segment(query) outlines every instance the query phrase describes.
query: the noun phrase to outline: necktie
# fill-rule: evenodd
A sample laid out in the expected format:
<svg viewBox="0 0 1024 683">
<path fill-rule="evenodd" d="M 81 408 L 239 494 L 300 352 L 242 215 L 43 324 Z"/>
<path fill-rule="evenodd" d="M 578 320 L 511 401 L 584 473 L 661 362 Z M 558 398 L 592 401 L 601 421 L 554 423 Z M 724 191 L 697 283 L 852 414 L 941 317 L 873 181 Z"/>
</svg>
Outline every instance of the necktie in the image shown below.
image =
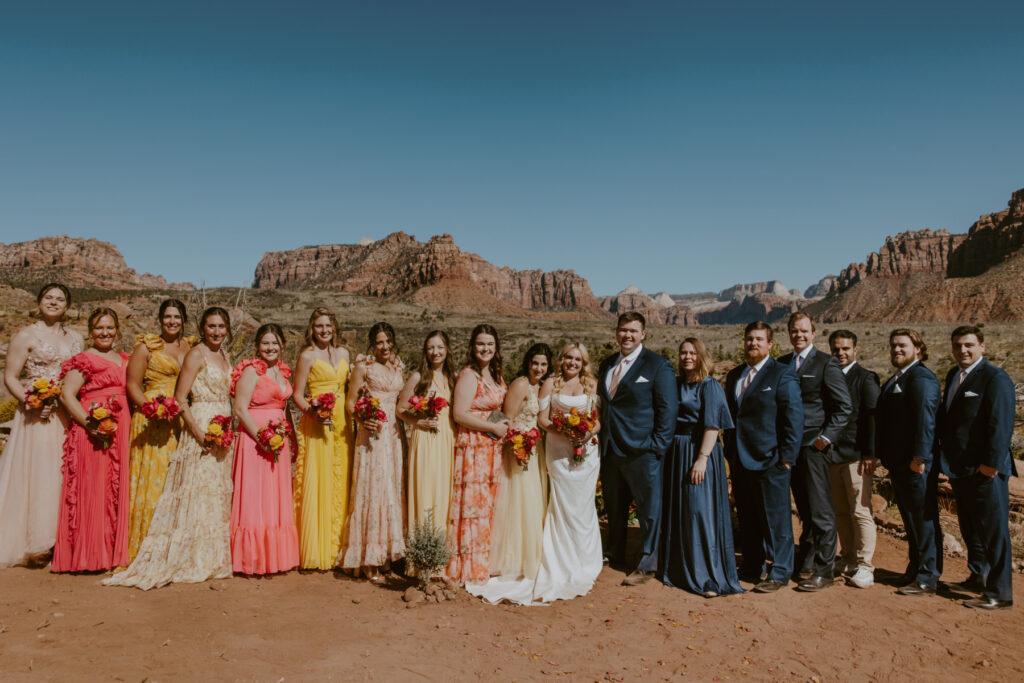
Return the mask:
<svg viewBox="0 0 1024 683">
<path fill-rule="evenodd" d="M 741 386 L 739 397 L 741 399 L 751 384 L 757 371 L 752 365 L 748 371 L 746 377 L 745 377 Z"/>
<path fill-rule="evenodd" d="M 803 360 L 802 356 L 798 355 L 796 355 L 794 360 L 794 364 L 796 372 L 797 371 L 799 371 Z"/>
<path fill-rule="evenodd" d="M 899 371 L 893 376 L 887 389 L 888 393 L 894 391 L 897 385 L 898 381 L 903 371 Z"/>
<path fill-rule="evenodd" d="M 958 375 L 956 380 L 948 393 L 946 404 L 947 409 L 951 404 L 954 397 L 966 378 L 967 374 L 966 370 L 962 370 Z"/>
<path fill-rule="evenodd" d="M 608 388 L 608 394 L 609 398 L 614 398 L 617 388 L 622 377 L 625 373 L 627 362 L 623 359 L 617 365 L 611 377 Z"/>
</svg>

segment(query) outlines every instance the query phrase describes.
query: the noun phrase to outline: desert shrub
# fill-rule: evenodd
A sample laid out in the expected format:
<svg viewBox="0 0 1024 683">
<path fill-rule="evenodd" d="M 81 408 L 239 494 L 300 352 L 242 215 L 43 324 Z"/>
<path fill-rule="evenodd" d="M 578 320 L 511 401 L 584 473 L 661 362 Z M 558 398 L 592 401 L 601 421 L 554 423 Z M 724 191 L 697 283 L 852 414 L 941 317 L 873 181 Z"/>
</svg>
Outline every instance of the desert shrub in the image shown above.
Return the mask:
<svg viewBox="0 0 1024 683">
<path fill-rule="evenodd" d="M 406 542 L 405 556 L 407 561 L 418 573 L 420 579 L 423 584 L 429 583 L 430 579 L 447 565 L 452 554 L 447 544 L 446 530 L 437 528 L 434 523 L 432 509 L 425 519 L 418 521 L 411 530 Z"/>
</svg>

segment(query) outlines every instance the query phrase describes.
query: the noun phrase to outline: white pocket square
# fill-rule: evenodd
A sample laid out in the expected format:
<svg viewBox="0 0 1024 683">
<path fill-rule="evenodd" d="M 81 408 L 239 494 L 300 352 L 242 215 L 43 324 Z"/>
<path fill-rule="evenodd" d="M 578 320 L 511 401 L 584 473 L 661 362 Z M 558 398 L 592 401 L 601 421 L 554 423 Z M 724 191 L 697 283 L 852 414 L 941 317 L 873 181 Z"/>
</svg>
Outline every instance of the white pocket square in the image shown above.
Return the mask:
<svg viewBox="0 0 1024 683">
<path fill-rule="evenodd" d="M 898 384 L 894 386 L 892 393 L 896 394 L 901 393 L 903 392 L 901 388 Z"/>
<path fill-rule="evenodd" d="M 816 376 L 813 374 L 805 374 L 801 376 L 807 378 L 813 378 Z"/>
<path fill-rule="evenodd" d="M 763 392 L 771 391 L 772 389 L 770 386 L 768 387 L 766 387 L 761 390 Z"/>
<path fill-rule="evenodd" d="M 636 379 L 635 383 L 648 383 L 649 381 L 648 379 L 642 376 L 640 376 Z"/>
<path fill-rule="evenodd" d="M 964 396 L 967 397 L 977 397 L 980 395 L 972 391 L 965 391 Z"/>
</svg>

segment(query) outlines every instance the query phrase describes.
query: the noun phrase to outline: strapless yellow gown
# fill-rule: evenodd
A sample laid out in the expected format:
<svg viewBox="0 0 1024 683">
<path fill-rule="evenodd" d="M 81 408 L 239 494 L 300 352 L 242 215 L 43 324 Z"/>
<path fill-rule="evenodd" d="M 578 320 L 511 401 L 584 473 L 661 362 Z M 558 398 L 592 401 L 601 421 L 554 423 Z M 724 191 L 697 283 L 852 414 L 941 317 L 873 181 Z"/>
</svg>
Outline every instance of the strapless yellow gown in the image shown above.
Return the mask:
<svg viewBox="0 0 1024 683">
<path fill-rule="evenodd" d="M 345 408 L 345 391 L 349 370 L 349 363 L 343 357 L 334 369 L 323 359 L 317 359 L 310 370 L 307 381 L 307 391 L 310 398 L 325 393 L 334 393 L 336 397 L 332 427 L 328 428 L 308 414 L 303 416 L 297 434 L 298 450 L 295 462 L 293 496 L 300 547 L 300 567 L 308 569 L 330 569 L 335 565 L 344 535 L 348 507 L 352 444 L 353 435 Z"/>
</svg>

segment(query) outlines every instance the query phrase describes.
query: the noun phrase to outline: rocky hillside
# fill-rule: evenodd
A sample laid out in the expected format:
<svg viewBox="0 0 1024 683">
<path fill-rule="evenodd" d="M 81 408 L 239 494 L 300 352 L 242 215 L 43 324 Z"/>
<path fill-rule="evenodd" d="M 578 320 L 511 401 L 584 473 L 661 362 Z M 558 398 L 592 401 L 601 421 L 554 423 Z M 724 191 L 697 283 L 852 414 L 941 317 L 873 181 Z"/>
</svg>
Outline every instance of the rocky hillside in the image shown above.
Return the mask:
<svg viewBox="0 0 1024 683">
<path fill-rule="evenodd" d="M 981 216 L 965 234 L 952 234 L 944 230 L 907 231 L 888 238 L 882 248 L 869 254 L 865 262 L 851 264 L 840 273 L 826 298 L 809 306 L 807 311 L 827 322 L 876 320 L 886 322 L 909 321 L 1007 321 L 1024 319 L 1024 199 L 1024 188 L 1013 193 L 1006 209 L 1000 212 Z"/>
<path fill-rule="evenodd" d="M 808 302 L 798 290 L 787 289 L 781 281 L 773 280 L 765 282 L 738 284 L 716 293 L 669 295 L 663 292 L 652 296 L 645 293 L 635 286 L 631 286 L 615 295 L 601 298 L 601 308 L 613 314 L 633 310 L 641 311 L 649 321 L 655 324 L 678 325 L 713 324 L 739 324 L 758 319 L 773 321 L 784 318 Z"/>
<path fill-rule="evenodd" d="M 123 289 L 194 289 L 193 285 L 185 283 L 168 284 L 163 277 L 146 273 L 140 274 L 128 267 L 122 255 L 114 245 L 99 240 L 57 236 L 10 244 L 0 243 L 0 281 L 18 286 L 39 285 L 51 281 L 60 281 L 73 288 L 96 287 Z"/>
<path fill-rule="evenodd" d="M 256 268 L 253 287 L 262 289 L 281 288 L 319 287 L 385 298 L 410 297 L 422 305 L 484 311 L 494 310 L 494 305 L 534 311 L 564 311 L 599 316 L 603 313 L 586 280 L 569 269 L 547 272 L 539 270 L 518 270 L 493 265 L 478 255 L 461 251 L 448 234 L 433 237 L 425 244 L 402 232 L 396 232 L 379 241 L 349 245 L 310 246 L 288 251 L 266 253 Z"/>
</svg>

